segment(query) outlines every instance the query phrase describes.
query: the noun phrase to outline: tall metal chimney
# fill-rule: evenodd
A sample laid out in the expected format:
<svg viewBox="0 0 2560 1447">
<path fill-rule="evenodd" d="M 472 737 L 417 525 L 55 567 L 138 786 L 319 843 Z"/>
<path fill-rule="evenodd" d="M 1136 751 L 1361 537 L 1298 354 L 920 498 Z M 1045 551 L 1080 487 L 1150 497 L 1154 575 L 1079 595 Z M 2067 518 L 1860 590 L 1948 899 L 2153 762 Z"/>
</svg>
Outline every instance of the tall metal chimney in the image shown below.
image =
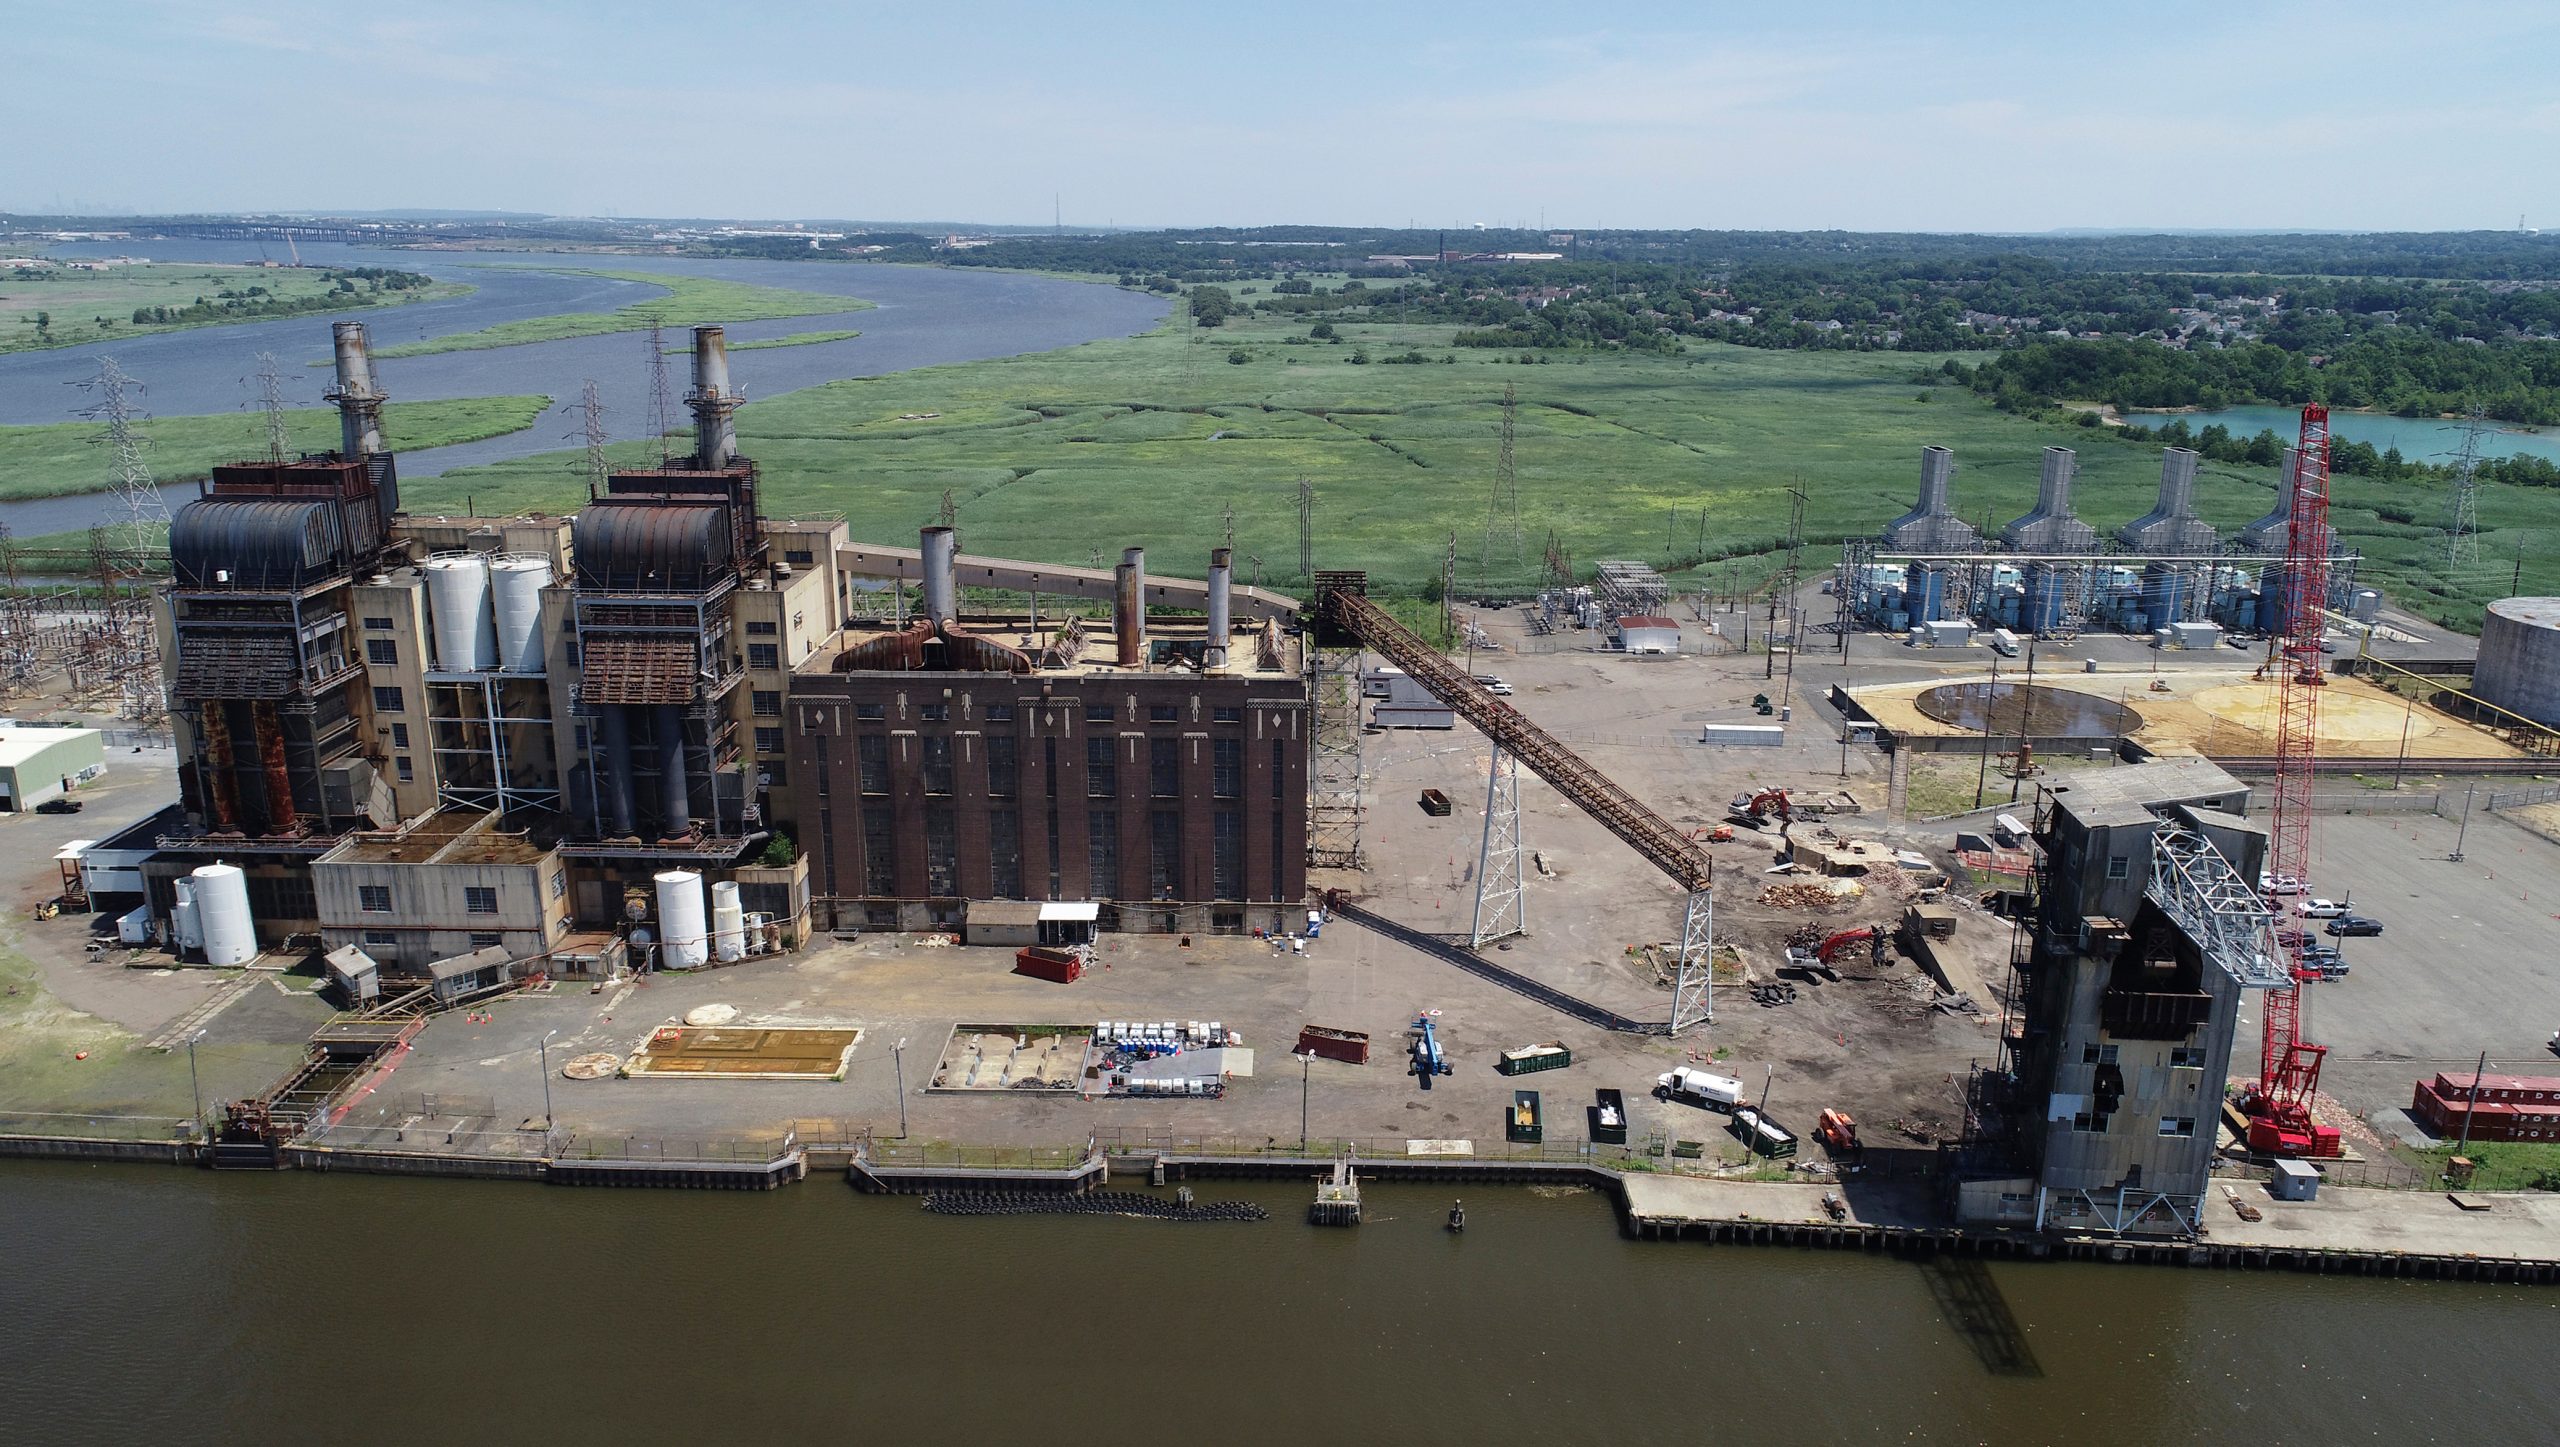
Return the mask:
<svg viewBox="0 0 2560 1447">
<path fill-rule="evenodd" d="M 2078 553 L 2094 551 L 2097 537 L 2095 529 L 2072 515 L 2070 493 L 2076 469 L 2076 453 L 2065 447 L 2046 447 L 2043 454 L 2038 500 L 2033 511 L 2009 523 L 2002 535 L 2007 545 L 2018 550 L 2053 553 Z"/>
<path fill-rule="evenodd" d="M 2192 496 L 2200 458 L 2194 450 L 2173 447 L 2164 453 L 2158 495 L 2153 510 L 2118 531 L 2117 537 L 2129 547 L 2151 553 L 2202 555 L 2214 553 L 2219 539 L 2218 530 L 2194 515 Z"/>
<path fill-rule="evenodd" d="M 954 622 L 957 617 L 956 534 L 952 527 L 936 525 L 923 528 L 921 535 L 921 562 L 924 615 L 935 623 Z"/>
<path fill-rule="evenodd" d="M 1143 608 L 1143 577 L 1139 565 L 1125 561 L 1115 567 L 1114 622 L 1118 666 L 1135 668 L 1141 665 L 1144 657 Z"/>
<path fill-rule="evenodd" d="M 1222 669 L 1228 664 L 1231 599 L 1232 549 L 1221 547 L 1212 550 L 1208 579 L 1206 638 L 1203 661 L 1206 669 Z"/>
<path fill-rule="evenodd" d="M 685 400 L 695 419 L 697 468 L 712 471 L 729 465 L 736 456 L 734 413 L 741 400 L 731 389 L 723 326 L 707 325 L 694 327 L 693 386 Z"/>
<path fill-rule="evenodd" d="M 1124 549 L 1122 562 L 1132 570 L 1135 586 L 1132 614 L 1137 639 L 1142 649 L 1148 637 L 1146 622 L 1145 596 L 1146 578 L 1144 549 L 1140 547 L 1129 547 Z"/>
<path fill-rule="evenodd" d="M 333 324 L 336 384 L 327 395 L 341 413 L 341 455 L 351 459 L 384 451 L 379 418 L 385 395 L 377 387 L 371 370 L 366 327 L 363 322 L 347 321 Z"/>
<path fill-rule="evenodd" d="M 1916 507 L 1887 525 L 1882 536 L 1889 547 L 1923 553 L 1969 552 L 1980 544 L 1979 531 L 1956 515 L 1949 500 L 1955 461 L 1953 451 L 1940 445 L 1923 448 L 1920 491 Z"/>
</svg>

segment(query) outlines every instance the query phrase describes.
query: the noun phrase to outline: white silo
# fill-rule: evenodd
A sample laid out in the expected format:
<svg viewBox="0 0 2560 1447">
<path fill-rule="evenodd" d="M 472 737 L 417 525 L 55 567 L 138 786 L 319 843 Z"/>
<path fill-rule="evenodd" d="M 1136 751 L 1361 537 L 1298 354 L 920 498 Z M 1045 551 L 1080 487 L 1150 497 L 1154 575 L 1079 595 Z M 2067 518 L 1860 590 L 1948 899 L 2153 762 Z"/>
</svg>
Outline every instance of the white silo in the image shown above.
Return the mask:
<svg viewBox="0 0 2560 1447">
<path fill-rule="evenodd" d="M 693 871 L 671 870 L 655 874 L 662 965 L 672 968 L 692 968 L 705 964 L 710 956 L 705 906 L 701 875 Z"/>
<path fill-rule="evenodd" d="M 485 560 L 475 555 L 429 558 L 426 568 L 437 668 L 449 672 L 484 671 L 498 666 L 496 629 L 491 609 L 489 569 Z"/>
<path fill-rule="evenodd" d="M 725 963 L 743 959 L 747 952 L 747 933 L 739 886 L 734 881 L 719 881 L 712 885 L 712 936 L 717 957 Z"/>
<path fill-rule="evenodd" d="M 549 560 L 537 557 L 511 557 L 498 560 L 491 566 L 498 666 L 512 673 L 539 674 L 546 672 L 545 639 L 542 630 L 542 594 L 553 578 Z"/>
<path fill-rule="evenodd" d="M 255 958 L 258 950 L 244 872 L 234 866 L 219 863 L 201 867 L 193 872 L 197 912 L 207 964 L 217 966 L 243 966 Z"/>
</svg>

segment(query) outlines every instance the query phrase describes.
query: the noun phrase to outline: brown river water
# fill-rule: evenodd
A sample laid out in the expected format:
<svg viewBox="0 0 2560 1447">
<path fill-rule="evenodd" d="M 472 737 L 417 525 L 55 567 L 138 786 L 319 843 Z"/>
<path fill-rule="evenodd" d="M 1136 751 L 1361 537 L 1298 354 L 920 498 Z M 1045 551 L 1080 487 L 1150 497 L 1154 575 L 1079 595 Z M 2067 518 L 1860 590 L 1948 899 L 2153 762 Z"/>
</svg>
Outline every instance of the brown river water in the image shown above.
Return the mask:
<svg viewBox="0 0 2560 1447">
<path fill-rule="evenodd" d="M 1217 1224 L 1078 1217 L 949 1218 L 819 1178 L 772 1194 L 622 1191 L 316 1175 L 222 1176 L 170 1167 L 0 1162 L 0 1443 L 758 1443 L 1648 1443 L 2546 1443 L 2560 1440 L 2560 1290 L 2091 1265 L 1914 1263 L 1848 1253 L 1636 1241 L 1620 1236 L 1606 1198 L 1590 1193 L 1491 1188 L 1468 1197 L 1465 1235 L 1441 1230 L 1447 1192 L 1369 1186 L 1367 1225 L 1342 1231 L 1306 1227 L 1307 1186 L 1206 1181 L 1199 1195 L 1264 1203 L 1268 1222 Z"/>
</svg>

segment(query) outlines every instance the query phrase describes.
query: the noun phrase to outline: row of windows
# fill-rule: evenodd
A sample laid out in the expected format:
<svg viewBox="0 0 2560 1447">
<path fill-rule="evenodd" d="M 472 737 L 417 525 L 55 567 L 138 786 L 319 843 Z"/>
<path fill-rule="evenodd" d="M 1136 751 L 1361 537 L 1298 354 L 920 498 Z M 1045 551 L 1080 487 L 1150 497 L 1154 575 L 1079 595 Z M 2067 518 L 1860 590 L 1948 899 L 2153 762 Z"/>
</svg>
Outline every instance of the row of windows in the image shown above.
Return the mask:
<svg viewBox="0 0 2560 1447">
<path fill-rule="evenodd" d="M 394 909 L 391 887 L 380 885 L 359 885 L 359 904 L 362 912 L 389 913 Z M 499 909 L 498 892 L 494 887 L 469 886 L 464 889 L 466 912 L 478 914 L 497 914 Z M 553 892 L 555 899 L 565 891 L 565 875 L 554 879 Z"/>
<path fill-rule="evenodd" d="M 988 797 L 1000 799 L 1019 797 L 1018 739 L 998 736 L 984 739 Z M 888 737 L 864 734 L 855 738 L 859 789 L 865 795 L 884 796 L 892 792 Z M 1088 736 L 1086 750 L 1087 798 L 1115 798 L 1120 793 L 1117 739 Z M 1181 797 L 1181 740 L 1167 737 L 1149 738 L 1148 778 L 1151 797 Z M 923 790 L 929 797 L 955 794 L 953 745 L 950 738 L 930 736 L 919 739 Z M 1212 739 L 1211 797 L 1226 799 L 1241 798 L 1244 771 L 1242 739 Z M 1043 740 L 1049 797 L 1056 797 L 1056 739 Z M 1280 772 L 1284 758 L 1282 741 L 1273 740 L 1274 798 L 1280 797 Z M 758 748 L 765 748 L 760 729 Z"/>
<path fill-rule="evenodd" d="M 856 721 L 885 721 L 889 715 L 885 702 L 856 702 L 854 708 Z M 1008 703 L 990 703 L 981 712 L 986 722 L 1011 722 L 1016 717 L 1015 706 Z M 1090 723 L 1112 723 L 1118 719 L 1118 711 L 1108 704 L 1088 704 L 1083 717 Z M 1242 724 L 1244 711 L 1240 706 L 1214 706 L 1211 711 L 1213 723 Z M 1149 721 L 1154 722 L 1180 722 L 1180 706 L 1157 704 L 1149 707 Z M 926 721 L 946 721 L 949 716 L 949 705 L 937 702 L 918 705 L 919 716 Z"/>
<path fill-rule="evenodd" d="M 2170 1052 L 2168 1062 L 2172 1068 L 2201 1068 L 2205 1061 L 2205 1051 L 2200 1047 L 2177 1047 Z M 2083 1046 L 2083 1064 L 2117 1064 L 2119 1056 L 2119 1047 L 2114 1044 L 2101 1045 L 2093 1043 Z"/>
<path fill-rule="evenodd" d="M 2175 1138 L 2193 1137 L 2197 1121 L 2190 1117 L 2161 1117 L 2157 1124 L 2157 1132 L 2160 1137 Z M 2076 1133 L 2105 1133 L 2112 1115 L 2106 1113 L 2083 1113 L 2074 1115 L 2073 1128 Z"/>
<path fill-rule="evenodd" d="M 390 931 L 365 931 L 362 935 L 363 945 L 369 949 L 383 949 L 396 948 L 399 943 L 398 935 Z M 491 932 L 473 932 L 468 935 L 469 947 L 474 950 L 499 947 L 503 941 L 502 934 Z"/>
</svg>

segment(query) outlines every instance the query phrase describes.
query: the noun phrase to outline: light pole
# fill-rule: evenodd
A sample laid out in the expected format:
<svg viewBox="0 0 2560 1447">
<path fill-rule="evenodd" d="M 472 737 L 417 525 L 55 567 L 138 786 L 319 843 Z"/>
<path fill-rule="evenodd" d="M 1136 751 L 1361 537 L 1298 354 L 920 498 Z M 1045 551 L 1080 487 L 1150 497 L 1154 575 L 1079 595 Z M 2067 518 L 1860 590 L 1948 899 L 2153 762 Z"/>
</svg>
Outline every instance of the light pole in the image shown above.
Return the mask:
<svg viewBox="0 0 2560 1447">
<path fill-rule="evenodd" d="M 2456 845 L 2447 857 L 2448 862 L 2461 862 L 2464 858 L 2463 844 L 2467 836 L 2467 824 L 2477 787 L 2476 783 L 2467 788 L 2464 809 L 2458 829 Z"/>
<path fill-rule="evenodd" d="M 2410 735 L 2414 711 L 2414 694 L 2410 694 L 2404 709 L 2404 722 L 2398 758 L 2395 766 L 2394 789 L 2395 795 L 2403 784 Z"/>
<path fill-rule="evenodd" d="M 900 1115 L 900 1138 L 903 1142 L 908 1136 L 907 1102 L 903 1082 L 903 1050 L 908 1040 L 902 1037 L 893 1044 L 893 1061 L 896 1074 Z"/>
<path fill-rule="evenodd" d="M 545 1106 L 545 1125 L 546 1147 L 555 1126 L 551 1087 L 551 1079 L 547 1061 L 547 1043 L 558 1033 L 555 1029 L 546 1032 L 537 1045 L 540 1056 Z"/>
<path fill-rule="evenodd" d="M 1301 1156 L 1305 1154 L 1309 1139 L 1309 1096 L 1312 1062 L 1316 1055 L 1310 1051 L 1299 1055 L 1302 1065 L 1301 1136 Z"/>
<path fill-rule="evenodd" d="M 204 1124 L 200 1084 L 196 1060 L 196 1044 L 205 1035 L 205 1030 L 200 1027 L 185 1038 L 190 1072 L 191 1093 L 194 1105 L 192 1131 L 196 1134 L 202 1134 Z"/>
</svg>

